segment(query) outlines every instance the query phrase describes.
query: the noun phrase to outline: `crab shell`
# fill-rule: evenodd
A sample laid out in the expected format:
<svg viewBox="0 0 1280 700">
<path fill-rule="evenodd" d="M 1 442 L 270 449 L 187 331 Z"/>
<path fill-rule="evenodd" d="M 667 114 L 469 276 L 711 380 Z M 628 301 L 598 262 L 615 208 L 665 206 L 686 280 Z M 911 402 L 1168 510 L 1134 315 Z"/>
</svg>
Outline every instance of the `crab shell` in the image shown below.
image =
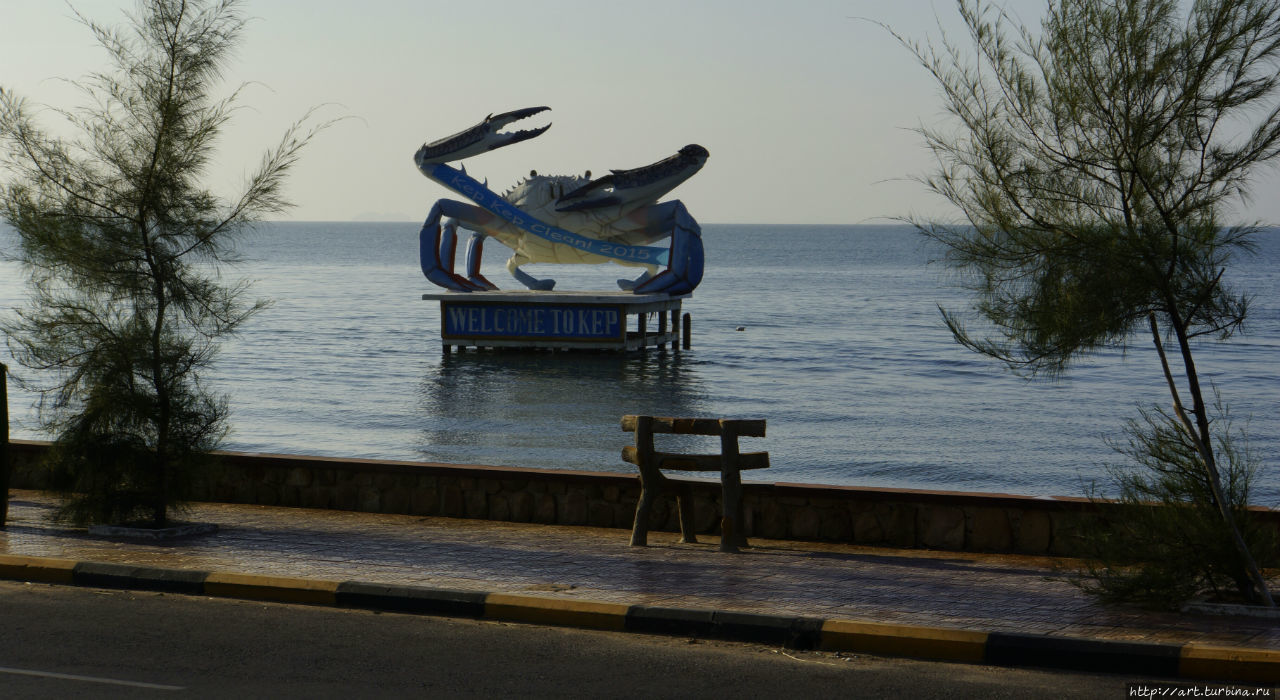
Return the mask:
<svg viewBox="0 0 1280 700">
<path fill-rule="evenodd" d="M 536 174 L 524 179 L 501 195 L 504 200 L 544 222 L 584 236 L 631 245 L 647 245 L 663 237 L 644 234 L 642 223 L 631 214 L 650 205 L 646 202 L 612 206 L 580 211 L 557 211 L 556 206 L 564 195 L 588 184 L 590 180 L 584 176 Z M 555 243 L 530 235 L 500 220 L 483 227 L 483 233 L 493 236 L 519 256 L 535 263 L 576 264 L 595 264 L 614 262 L 621 265 L 656 269 L 653 265 L 614 259 L 588 253 L 573 247 Z"/>
</svg>

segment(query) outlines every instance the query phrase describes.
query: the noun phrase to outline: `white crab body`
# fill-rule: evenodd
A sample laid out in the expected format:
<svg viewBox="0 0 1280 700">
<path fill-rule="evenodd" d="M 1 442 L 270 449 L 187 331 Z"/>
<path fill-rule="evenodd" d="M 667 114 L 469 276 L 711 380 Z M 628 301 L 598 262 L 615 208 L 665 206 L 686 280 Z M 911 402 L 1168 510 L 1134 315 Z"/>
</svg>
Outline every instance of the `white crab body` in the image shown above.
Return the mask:
<svg viewBox="0 0 1280 700">
<path fill-rule="evenodd" d="M 560 175 L 532 175 L 505 192 L 501 198 L 543 222 L 595 239 L 631 245 L 646 245 L 662 238 L 645 232 L 643 224 L 630 219 L 627 213 L 643 207 L 647 203 L 634 203 L 629 207 L 615 206 L 578 212 L 558 212 L 555 207 L 560 198 L 590 182 L 587 177 Z M 626 266 L 647 267 L 652 275 L 658 268 L 654 265 L 601 256 L 567 245 L 534 236 L 498 218 L 486 226 L 468 226 L 494 238 L 513 251 L 512 258 L 521 264 L 534 263 L 569 264 L 597 264 L 611 262 Z"/>
</svg>

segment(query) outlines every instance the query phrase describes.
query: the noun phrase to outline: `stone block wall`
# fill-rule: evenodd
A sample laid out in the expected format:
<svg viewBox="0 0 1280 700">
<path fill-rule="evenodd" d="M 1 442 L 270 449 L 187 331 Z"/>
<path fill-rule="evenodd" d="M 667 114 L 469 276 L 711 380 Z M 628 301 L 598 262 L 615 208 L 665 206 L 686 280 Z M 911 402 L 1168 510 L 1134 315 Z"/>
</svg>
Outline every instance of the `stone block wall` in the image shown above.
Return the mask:
<svg viewBox="0 0 1280 700">
<path fill-rule="evenodd" d="M 641 489 L 637 474 L 261 454 L 223 453 L 220 467 L 198 486 L 195 500 L 566 525 L 630 528 Z M 1078 498 L 1035 498 L 1013 495 L 754 482 L 744 484 L 744 517 L 747 536 L 959 551 L 1007 552 L 1067 556 L 1079 554 L 1072 533 L 1095 522 L 1109 506 Z M 45 488 L 37 462 L 48 444 L 31 441 L 12 442 L 13 488 Z M 719 482 L 698 480 L 693 484 L 698 532 L 715 533 L 719 527 Z M 674 495 L 666 492 L 652 510 L 653 530 L 679 531 Z M 1279 513 L 1258 509 L 1280 526 Z"/>
<path fill-rule="evenodd" d="M 961 551 L 1004 552 L 1051 555 L 1071 555 L 1079 553 L 1072 533 L 1096 520 L 1107 505 L 1074 498 L 1032 498 L 1014 495 L 788 484 L 748 485 L 746 515 L 748 531 L 756 536 L 783 539 L 797 539 Z"/>
</svg>

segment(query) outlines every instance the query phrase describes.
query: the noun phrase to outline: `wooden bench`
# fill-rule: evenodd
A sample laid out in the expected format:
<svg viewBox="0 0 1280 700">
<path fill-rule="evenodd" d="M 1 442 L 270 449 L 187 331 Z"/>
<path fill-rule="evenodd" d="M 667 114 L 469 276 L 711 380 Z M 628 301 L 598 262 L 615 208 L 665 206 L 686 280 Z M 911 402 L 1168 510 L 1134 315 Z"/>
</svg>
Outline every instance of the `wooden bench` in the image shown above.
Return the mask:
<svg viewBox="0 0 1280 700">
<path fill-rule="evenodd" d="M 621 419 L 622 430 L 635 433 L 635 445 L 623 448 L 622 459 L 640 468 L 641 496 L 637 506 L 630 545 L 646 546 L 651 507 L 666 485 L 678 484 L 677 501 L 682 542 L 696 542 L 694 503 L 691 482 L 671 480 L 661 470 L 700 471 L 720 471 L 722 488 L 721 551 L 734 552 L 747 545 L 743 522 L 741 470 L 767 468 L 769 464 L 768 452 L 740 453 L 738 443 L 739 436 L 765 437 L 766 420 L 732 420 L 708 418 L 679 418 L 627 415 Z M 653 437 L 654 433 L 720 435 L 721 454 L 684 454 L 660 452 L 654 449 Z"/>
</svg>

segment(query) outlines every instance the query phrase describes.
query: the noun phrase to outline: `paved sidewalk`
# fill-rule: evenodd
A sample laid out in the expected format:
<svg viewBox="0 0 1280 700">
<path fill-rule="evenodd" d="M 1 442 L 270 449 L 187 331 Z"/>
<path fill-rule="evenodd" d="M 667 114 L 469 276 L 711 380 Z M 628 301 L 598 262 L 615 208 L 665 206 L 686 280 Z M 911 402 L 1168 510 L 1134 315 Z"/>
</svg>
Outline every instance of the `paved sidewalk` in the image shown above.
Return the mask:
<svg viewBox="0 0 1280 700">
<path fill-rule="evenodd" d="M 55 501 L 35 491 L 12 492 L 8 527 L 0 531 L 0 554 L 153 567 L 497 593 L 530 594 L 545 598 L 832 619 L 1085 640 L 1181 645 L 1198 644 L 1280 651 L 1280 621 L 1245 617 L 1163 613 L 1103 606 L 1054 575 L 1052 560 L 1042 558 L 918 551 L 752 539 L 752 547 L 737 555 L 718 553 L 716 537 L 699 544 L 679 544 L 674 533 L 651 532 L 649 548 L 631 548 L 626 530 L 221 504 L 197 504 L 187 519 L 219 524 L 218 533 L 167 542 L 126 541 L 99 537 L 48 522 Z"/>
</svg>

